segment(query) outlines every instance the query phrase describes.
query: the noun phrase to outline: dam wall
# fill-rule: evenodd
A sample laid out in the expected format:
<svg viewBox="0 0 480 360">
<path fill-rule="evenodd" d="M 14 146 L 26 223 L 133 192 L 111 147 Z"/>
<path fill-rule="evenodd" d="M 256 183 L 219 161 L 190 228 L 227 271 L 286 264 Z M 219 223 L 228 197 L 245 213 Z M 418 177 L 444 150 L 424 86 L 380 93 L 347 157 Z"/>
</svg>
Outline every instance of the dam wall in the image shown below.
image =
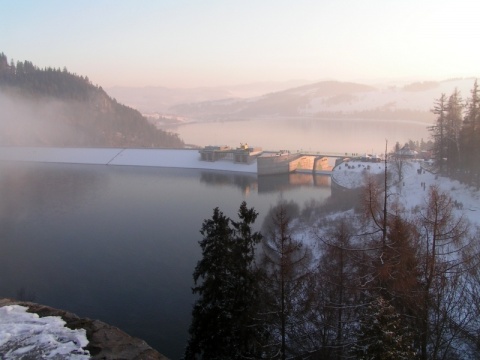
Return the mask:
<svg viewBox="0 0 480 360">
<path fill-rule="evenodd" d="M 245 163 L 235 162 L 231 160 L 221 159 L 217 161 L 201 161 L 198 150 L 182 149 L 136 149 L 130 148 L 126 149 L 122 148 L 59 148 L 37 147 L 0 147 L 0 161 L 58 163 L 121 166 L 144 166 L 197 169 L 253 173 L 257 173 L 257 165 L 255 161 L 251 163 Z"/>
<path fill-rule="evenodd" d="M 249 157 L 235 158 L 221 157 L 215 160 L 205 161 L 208 156 L 202 157 L 198 150 L 182 149 L 155 149 L 91 148 L 4 147 L 0 147 L 0 161 L 15 161 L 57 163 L 101 165 L 144 166 L 199 169 L 253 173 L 260 175 L 285 174 L 295 172 L 310 173 L 323 173 L 329 174 L 331 169 L 328 163 L 328 158 L 322 155 L 292 154 L 285 152 L 265 152 L 259 156 L 258 152 L 248 153 Z"/>
<path fill-rule="evenodd" d="M 297 163 L 295 162 L 302 156 L 298 154 L 290 155 L 292 154 L 275 154 L 264 154 L 257 158 L 257 175 L 269 175 L 287 173 L 293 172 L 296 168 Z"/>
<path fill-rule="evenodd" d="M 264 154 L 257 158 L 257 171 L 258 175 L 267 175 L 287 173 L 298 172 L 311 173 L 324 171 L 328 171 L 332 168 L 329 165 L 327 157 L 298 154 Z"/>
</svg>

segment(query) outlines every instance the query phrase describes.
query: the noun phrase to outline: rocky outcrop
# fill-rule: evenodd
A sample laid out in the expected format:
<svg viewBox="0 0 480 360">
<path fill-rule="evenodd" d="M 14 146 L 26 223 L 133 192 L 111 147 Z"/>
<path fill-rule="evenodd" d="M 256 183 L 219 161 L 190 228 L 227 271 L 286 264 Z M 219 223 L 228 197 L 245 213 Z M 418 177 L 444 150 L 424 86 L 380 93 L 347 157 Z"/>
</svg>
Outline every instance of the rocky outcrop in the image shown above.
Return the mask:
<svg viewBox="0 0 480 360">
<path fill-rule="evenodd" d="M 113 360 L 168 360 L 167 358 L 152 348 L 143 340 L 130 336 L 116 327 L 107 324 L 98 320 L 94 320 L 86 318 L 81 318 L 74 314 L 69 312 L 30 302 L 24 301 L 18 301 L 11 299 L 0 299 L 0 307 L 8 305 L 19 305 L 27 307 L 29 312 L 38 314 L 40 317 L 49 316 L 59 316 L 66 322 L 66 326 L 71 329 L 85 329 L 89 343 L 86 348 L 90 353 L 92 359 Z"/>
</svg>

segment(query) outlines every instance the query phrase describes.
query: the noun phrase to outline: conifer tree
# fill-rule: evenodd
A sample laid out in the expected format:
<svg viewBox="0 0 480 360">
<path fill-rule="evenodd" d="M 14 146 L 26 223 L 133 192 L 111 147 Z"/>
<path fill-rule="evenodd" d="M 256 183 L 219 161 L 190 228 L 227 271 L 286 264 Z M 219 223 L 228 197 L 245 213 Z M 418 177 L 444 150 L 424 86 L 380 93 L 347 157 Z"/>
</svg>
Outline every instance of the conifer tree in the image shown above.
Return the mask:
<svg viewBox="0 0 480 360">
<path fill-rule="evenodd" d="M 261 324 L 258 323 L 256 315 L 258 311 L 260 293 L 258 271 L 255 265 L 255 248 L 262 238 L 261 232 L 252 232 L 252 225 L 255 221 L 258 215 L 254 208 L 247 208 L 246 202 L 242 202 L 238 212 L 238 217 L 241 221 L 231 221 L 235 236 L 234 241 L 234 249 L 232 252 L 232 264 L 235 270 L 233 281 L 235 281 L 235 312 L 238 319 L 237 327 L 235 331 L 237 335 L 237 346 L 242 352 L 242 357 L 255 357 L 260 350 L 260 347 L 263 342 L 262 337 Z"/>
<path fill-rule="evenodd" d="M 404 326 L 400 315 L 390 303 L 381 297 L 378 297 L 368 305 L 364 315 L 360 321 L 360 327 L 358 333 L 357 342 L 353 348 L 353 352 L 359 360 L 409 360 L 414 358 L 413 341 L 412 335 L 408 327 Z"/>
<path fill-rule="evenodd" d="M 435 101 L 434 107 L 432 111 L 437 117 L 435 124 L 428 129 L 432 132 L 432 136 L 434 141 L 433 155 L 437 165 L 440 171 L 444 170 L 443 169 L 444 160 L 446 157 L 447 152 L 446 143 L 446 137 L 447 115 L 447 99 L 446 94 L 442 93 L 440 98 Z"/>
<path fill-rule="evenodd" d="M 202 258 L 198 263 L 193 274 L 195 285 L 192 292 L 199 295 L 192 312 L 192 322 L 189 330 L 190 336 L 185 355 L 185 359 L 237 359 L 254 356 L 258 339 L 253 315 L 258 301 L 258 291 L 255 272 L 253 265 L 255 246 L 261 239 L 260 233 L 251 231 L 251 227 L 258 215 L 253 208 L 249 210 L 243 201 L 238 214 L 241 221 L 235 222 L 225 216 L 218 208 L 214 209 L 212 218 L 204 221 L 200 232 L 204 238 L 199 243 L 202 249 Z"/>
<path fill-rule="evenodd" d="M 447 105 L 446 128 L 446 137 L 445 142 L 447 163 L 446 163 L 448 172 L 451 174 L 459 167 L 460 153 L 460 133 L 462 124 L 463 106 L 461 96 L 459 90 L 455 89 L 448 99 Z"/>
<path fill-rule="evenodd" d="M 55 113 L 55 117 L 47 116 L 40 116 L 32 118 L 35 126 L 22 125 L 18 131 L 29 135 L 19 137 L 9 136 L 4 139 L 4 145 L 12 146 L 36 146 L 109 147 L 183 147 L 184 143 L 177 135 L 157 128 L 146 119 L 141 113 L 134 109 L 118 103 L 113 99 L 100 87 L 92 85 L 88 79 L 69 72 L 65 67 L 64 70 L 51 68 L 40 69 L 29 61 L 11 61 L 9 66 L 7 57 L 1 52 L 0 57 L 0 90 L 6 95 L 14 98 L 15 102 L 27 100 L 32 106 L 32 112 L 36 112 L 40 115 L 51 107 L 42 100 L 60 100 L 62 104 Z M 14 128 L 18 126 L 15 116 L 10 116 L 4 120 L 12 124 L 5 126 Z M 58 129 L 63 131 L 49 131 L 44 129 Z"/>
<path fill-rule="evenodd" d="M 463 164 L 463 169 L 470 174 L 470 180 L 475 181 L 478 185 L 480 174 L 480 125 L 480 91 L 478 87 L 477 81 L 475 81 L 470 97 L 467 101 L 466 110 L 461 133 L 461 145 Z"/>
</svg>

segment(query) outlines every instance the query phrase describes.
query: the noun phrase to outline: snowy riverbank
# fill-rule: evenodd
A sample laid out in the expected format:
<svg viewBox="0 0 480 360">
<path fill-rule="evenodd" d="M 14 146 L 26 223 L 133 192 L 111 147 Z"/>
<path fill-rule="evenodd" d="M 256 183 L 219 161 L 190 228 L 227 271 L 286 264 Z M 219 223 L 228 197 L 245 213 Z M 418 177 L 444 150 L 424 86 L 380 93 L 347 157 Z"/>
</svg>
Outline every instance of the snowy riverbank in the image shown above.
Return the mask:
<svg viewBox="0 0 480 360">
<path fill-rule="evenodd" d="M 417 206 L 424 205 L 427 193 L 430 186 L 435 185 L 443 192 L 447 193 L 452 199 L 456 205 L 456 211 L 458 215 L 462 215 L 467 218 L 474 224 L 480 225 L 480 192 L 474 188 L 461 183 L 455 180 L 435 174 L 422 167 L 422 161 L 412 160 L 410 161 L 405 161 L 403 165 L 403 180 L 395 186 L 390 186 L 390 192 L 395 196 L 405 209 L 413 209 Z M 348 189 L 358 188 L 364 185 L 365 174 L 380 174 L 384 172 L 384 164 L 358 161 L 351 161 L 339 165 L 334 168 L 332 172 L 332 181 L 341 186 Z M 395 173 L 395 164 L 388 164 L 388 170 L 394 180 L 399 176 Z"/>
<path fill-rule="evenodd" d="M 253 173 L 257 173 L 257 162 L 255 161 L 250 164 L 243 164 L 235 163 L 230 160 L 221 160 L 213 162 L 205 161 L 201 161 L 198 150 L 182 149 L 133 149 L 111 148 L 53 148 L 31 147 L 5 147 L 0 149 L 0 161 L 14 161 L 39 162 L 89 164 L 102 165 L 135 166 L 149 166 L 174 168 L 203 169 L 225 171 Z"/>
</svg>

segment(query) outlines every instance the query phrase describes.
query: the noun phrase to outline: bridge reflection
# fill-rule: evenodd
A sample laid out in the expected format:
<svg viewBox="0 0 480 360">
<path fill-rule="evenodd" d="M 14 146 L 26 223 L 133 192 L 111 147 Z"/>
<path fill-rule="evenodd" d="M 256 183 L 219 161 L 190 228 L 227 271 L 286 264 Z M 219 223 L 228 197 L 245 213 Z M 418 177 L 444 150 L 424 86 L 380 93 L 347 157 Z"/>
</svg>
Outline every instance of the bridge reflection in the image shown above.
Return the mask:
<svg viewBox="0 0 480 360">
<path fill-rule="evenodd" d="M 257 176 L 253 174 L 242 174 L 230 172 L 224 172 L 202 171 L 200 181 L 208 185 L 215 186 L 234 186 L 240 189 L 242 193 L 247 194 L 253 191 L 260 193 L 258 194 L 289 190 L 300 187 L 319 187 L 330 188 L 330 176 L 317 174 L 305 173 L 290 173 L 274 175 L 261 176 Z"/>
</svg>

